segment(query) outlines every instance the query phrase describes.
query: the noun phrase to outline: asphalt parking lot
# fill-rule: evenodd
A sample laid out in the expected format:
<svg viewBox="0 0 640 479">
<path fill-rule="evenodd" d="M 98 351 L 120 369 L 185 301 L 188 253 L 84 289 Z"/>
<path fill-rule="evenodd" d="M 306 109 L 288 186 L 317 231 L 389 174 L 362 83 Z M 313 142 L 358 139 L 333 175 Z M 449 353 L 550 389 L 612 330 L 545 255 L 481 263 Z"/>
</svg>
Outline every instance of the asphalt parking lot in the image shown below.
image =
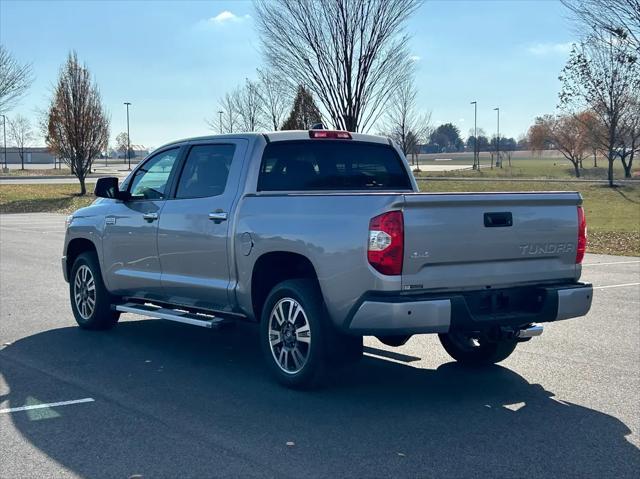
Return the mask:
<svg viewBox="0 0 640 479">
<path fill-rule="evenodd" d="M 338 374 L 324 390 L 302 393 L 280 388 L 267 377 L 257 350 L 257 328 L 244 324 L 216 331 L 126 315 L 116 329 L 105 333 L 86 332 L 75 327 L 60 267 L 64 217 L 59 215 L 0 215 L 0 478 L 53 477 L 256 477 L 639 477 L 640 462 L 640 258 L 586 255 L 583 278 L 596 286 L 593 309 L 586 317 L 549 325 L 542 337 L 523 344 L 502 364 L 483 371 L 462 369 L 452 362 L 433 336 L 414 337 L 402 348 L 388 348 L 373 338 L 367 338 L 367 355 L 358 366 Z"/>
</svg>

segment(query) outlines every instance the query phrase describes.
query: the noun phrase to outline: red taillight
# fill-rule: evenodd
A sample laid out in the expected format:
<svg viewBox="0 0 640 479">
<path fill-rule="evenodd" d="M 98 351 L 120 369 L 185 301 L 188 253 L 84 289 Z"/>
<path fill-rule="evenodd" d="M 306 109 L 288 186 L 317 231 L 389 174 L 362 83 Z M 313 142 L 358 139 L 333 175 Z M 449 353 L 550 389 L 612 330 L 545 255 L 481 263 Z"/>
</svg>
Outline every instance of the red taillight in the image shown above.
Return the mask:
<svg viewBox="0 0 640 479">
<path fill-rule="evenodd" d="M 309 130 L 309 134 L 310 138 L 323 138 L 344 139 L 352 139 L 351 134 L 346 131 L 324 130 Z"/>
<path fill-rule="evenodd" d="M 368 262 L 379 272 L 386 275 L 398 275 L 402 274 L 404 239 L 404 234 L 403 215 L 401 211 L 392 211 L 375 217 L 370 220 L 369 229 Z"/>
<path fill-rule="evenodd" d="M 575 263 L 580 264 L 583 260 L 585 254 L 587 242 L 587 226 L 584 211 L 582 207 L 578 206 L 577 208 L 578 222 L 578 238 L 576 252 L 576 256 Z"/>
</svg>

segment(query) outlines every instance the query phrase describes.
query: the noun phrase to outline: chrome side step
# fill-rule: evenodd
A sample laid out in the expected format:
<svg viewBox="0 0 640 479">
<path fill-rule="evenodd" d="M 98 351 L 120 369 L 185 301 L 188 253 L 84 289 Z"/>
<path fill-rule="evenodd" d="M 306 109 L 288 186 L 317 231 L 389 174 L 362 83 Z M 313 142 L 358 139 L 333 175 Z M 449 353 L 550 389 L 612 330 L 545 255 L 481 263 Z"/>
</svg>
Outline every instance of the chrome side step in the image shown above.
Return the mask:
<svg viewBox="0 0 640 479">
<path fill-rule="evenodd" d="M 543 326 L 535 324 L 529 327 L 529 328 L 517 331 L 515 336 L 519 339 L 525 339 L 534 337 L 539 336 L 543 333 Z"/>
<path fill-rule="evenodd" d="M 192 313 L 185 311 L 159 307 L 146 304 L 132 303 L 119 304 L 114 307 L 117 311 L 137 314 L 154 318 L 168 320 L 208 328 L 212 328 L 217 327 L 225 323 L 229 322 L 229 320 L 208 315 Z"/>
</svg>

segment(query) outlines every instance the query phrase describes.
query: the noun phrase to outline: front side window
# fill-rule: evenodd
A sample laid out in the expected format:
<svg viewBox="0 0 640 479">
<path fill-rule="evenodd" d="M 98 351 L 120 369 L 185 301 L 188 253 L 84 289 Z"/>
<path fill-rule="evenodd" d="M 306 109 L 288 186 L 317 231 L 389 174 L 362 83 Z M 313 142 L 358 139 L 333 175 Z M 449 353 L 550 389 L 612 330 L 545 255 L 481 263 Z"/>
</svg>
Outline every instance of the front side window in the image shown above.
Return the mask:
<svg viewBox="0 0 640 479">
<path fill-rule="evenodd" d="M 272 142 L 265 147 L 258 182 L 258 191 L 300 191 L 323 190 L 411 190 L 412 186 L 404 165 L 394 149 L 389 145 L 348 140 L 315 140 Z"/>
<path fill-rule="evenodd" d="M 132 199 L 161 200 L 165 198 L 168 192 L 168 181 L 172 170 L 178 155 L 179 149 L 175 148 L 158 154 L 144 163 L 141 168 L 137 170 L 131 182 L 129 191 Z"/>
<path fill-rule="evenodd" d="M 222 195 L 225 189 L 235 150 L 235 144 L 214 144 L 212 145 L 196 145 L 191 148 L 188 155 L 179 181 L 176 195 L 176 199 L 198 198 Z"/>
</svg>

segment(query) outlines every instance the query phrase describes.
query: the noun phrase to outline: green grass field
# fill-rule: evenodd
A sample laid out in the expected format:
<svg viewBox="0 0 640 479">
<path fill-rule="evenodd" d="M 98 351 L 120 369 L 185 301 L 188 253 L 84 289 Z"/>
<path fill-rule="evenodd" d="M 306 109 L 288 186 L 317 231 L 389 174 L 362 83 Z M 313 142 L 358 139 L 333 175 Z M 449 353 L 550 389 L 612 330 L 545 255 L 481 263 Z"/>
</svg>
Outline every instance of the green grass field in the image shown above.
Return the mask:
<svg viewBox="0 0 640 479">
<path fill-rule="evenodd" d="M 603 184 L 583 183 L 500 181 L 428 180 L 419 182 L 422 192 L 472 192 L 495 191 L 579 191 L 583 196 L 589 231 L 589 242 L 588 251 L 594 253 L 640 256 L 640 183 L 610 188 Z M 90 194 L 83 197 L 76 196 L 79 190 L 77 183 L 67 185 L 0 185 L 0 213 L 54 212 L 59 213 L 69 213 L 92 202 L 95 198 Z"/>
<path fill-rule="evenodd" d="M 572 165 L 569 161 L 559 158 L 548 159 L 526 158 L 512 160 L 510 167 L 506 161 L 502 168 L 490 168 L 489 159 L 481 158 L 481 170 L 471 170 L 437 171 L 439 172 L 425 171 L 416 174 L 417 177 L 457 177 L 464 178 L 468 177 L 477 178 L 523 178 L 550 179 L 575 178 L 575 173 Z M 581 171 L 581 179 L 607 179 L 607 161 L 600 161 L 597 168 L 593 168 L 593 160 L 583 162 L 584 167 Z M 472 165 L 472 159 L 461 160 L 456 159 L 446 162 L 424 161 L 420 164 L 423 169 L 428 165 Z M 618 160 L 614 165 L 614 179 L 624 179 L 624 169 Z M 640 168 L 636 165 L 634 169 L 635 175 L 639 179 Z"/>
</svg>

